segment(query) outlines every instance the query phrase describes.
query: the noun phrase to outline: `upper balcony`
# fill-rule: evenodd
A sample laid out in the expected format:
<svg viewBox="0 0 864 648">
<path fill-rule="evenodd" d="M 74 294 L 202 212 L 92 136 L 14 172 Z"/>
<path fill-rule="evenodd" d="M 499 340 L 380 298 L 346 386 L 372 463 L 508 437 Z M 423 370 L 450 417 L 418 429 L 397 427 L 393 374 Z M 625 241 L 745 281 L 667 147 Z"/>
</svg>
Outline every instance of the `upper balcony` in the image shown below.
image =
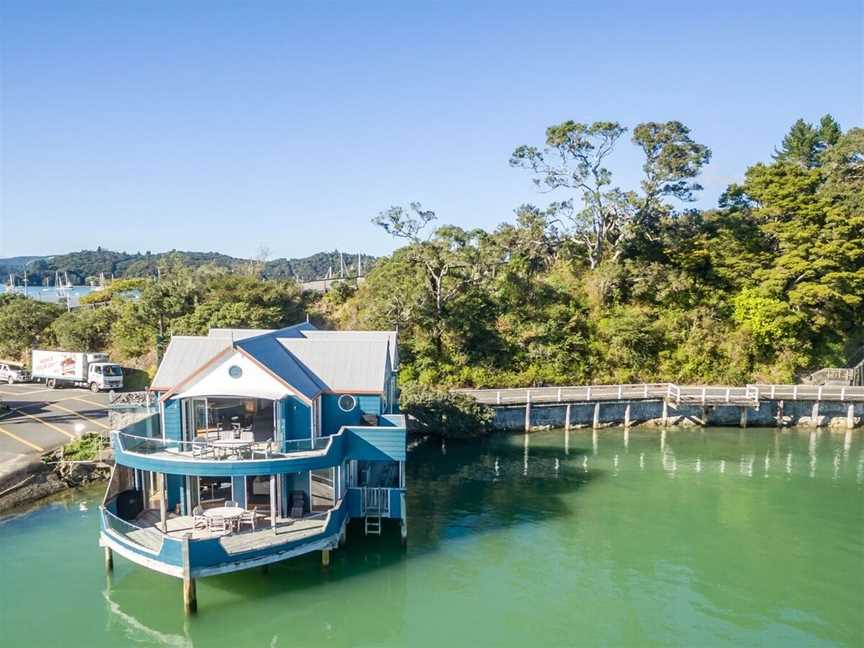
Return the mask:
<svg viewBox="0 0 864 648">
<path fill-rule="evenodd" d="M 312 470 L 334 466 L 347 459 L 404 461 L 406 449 L 405 432 L 405 419 L 403 415 L 385 415 L 380 417 L 378 426 L 343 426 L 337 434 L 309 439 L 258 442 L 253 440 L 211 439 L 188 441 L 164 439 L 151 433 L 160 426 L 141 422 L 111 433 L 112 445 L 117 463 L 138 469 L 171 474 L 209 476 L 242 476 L 265 475 Z"/>
</svg>

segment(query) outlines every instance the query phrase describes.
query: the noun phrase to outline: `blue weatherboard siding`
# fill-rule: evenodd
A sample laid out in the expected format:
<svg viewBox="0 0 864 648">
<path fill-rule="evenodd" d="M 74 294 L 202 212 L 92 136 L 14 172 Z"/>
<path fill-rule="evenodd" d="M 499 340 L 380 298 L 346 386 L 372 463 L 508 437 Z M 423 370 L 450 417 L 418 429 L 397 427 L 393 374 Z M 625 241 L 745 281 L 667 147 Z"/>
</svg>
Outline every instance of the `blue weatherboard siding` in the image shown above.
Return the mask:
<svg viewBox="0 0 864 648">
<path fill-rule="evenodd" d="M 176 398 L 164 402 L 163 432 L 166 439 L 177 440 L 182 440 L 181 415 L 181 403 L 180 399 Z"/>
<path fill-rule="evenodd" d="M 357 397 L 359 407 L 364 414 L 369 414 L 380 415 L 382 412 L 382 401 L 381 397 L 376 395 L 373 396 L 367 395 Z"/>
</svg>

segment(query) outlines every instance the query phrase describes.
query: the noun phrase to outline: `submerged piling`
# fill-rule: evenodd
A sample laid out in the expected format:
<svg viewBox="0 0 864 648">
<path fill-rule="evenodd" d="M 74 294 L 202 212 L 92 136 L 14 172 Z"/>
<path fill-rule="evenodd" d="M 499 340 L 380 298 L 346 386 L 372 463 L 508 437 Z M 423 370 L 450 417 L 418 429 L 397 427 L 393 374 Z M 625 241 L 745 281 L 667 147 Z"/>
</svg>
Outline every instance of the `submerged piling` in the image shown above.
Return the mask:
<svg viewBox="0 0 864 648">
<path fill-rule="evenodd" d="M 183 598 L 184 610 L 186 614 L 191 614 L 197 611 L 197 591 L 195 579 L 191 577 L 190 561 L 189 556 L 189 544 L 192 533 L 184 534 L 181 546 L 181 554 L 183 573 Z"/>
</svg>

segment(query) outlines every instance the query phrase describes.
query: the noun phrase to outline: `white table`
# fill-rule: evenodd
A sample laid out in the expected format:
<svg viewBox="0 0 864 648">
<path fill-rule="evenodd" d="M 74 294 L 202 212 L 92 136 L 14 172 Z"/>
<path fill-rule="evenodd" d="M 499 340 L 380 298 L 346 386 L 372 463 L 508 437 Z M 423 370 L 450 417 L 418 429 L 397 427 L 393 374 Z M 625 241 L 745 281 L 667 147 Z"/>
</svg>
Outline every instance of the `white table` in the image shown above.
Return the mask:
<svg viewBox="0 0 864 648">
<path fill-rule="evenodd" d="M 238 506 L 236 507 L 223 506 L 206 509 L 203 514 L 205 518 L 224 518 L 230 527 L 233 527 L 235 522 L 240 519 L 240 518 L 246 510 Z"/>
<path fill-rule="evenodd" d="M 224 451 L 224 455 L 222 452 L 217 453 L 221 456 L 226 456 L 231 451 L 237 451 L 245 449 L 250 449 L 254 446 L 254 441 L 239 440 L 223 439 L 212 441 L 209 443 L 219 451 Z"/>
</svg>

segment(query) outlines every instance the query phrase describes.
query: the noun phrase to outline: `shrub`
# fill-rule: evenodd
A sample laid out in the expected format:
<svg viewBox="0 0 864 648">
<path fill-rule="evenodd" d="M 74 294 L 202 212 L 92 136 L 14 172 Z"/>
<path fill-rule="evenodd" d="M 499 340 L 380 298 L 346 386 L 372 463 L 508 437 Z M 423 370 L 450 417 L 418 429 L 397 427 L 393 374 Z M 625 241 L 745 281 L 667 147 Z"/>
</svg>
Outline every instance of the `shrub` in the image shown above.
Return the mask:
<svg viewBox="0 0 864 648">
<path fill-rule="evenodd" d="M 485 435 L 491 430 L 490 426 L 493 415 L 492 409 L 469 396 L 421 386 L 415 383 L 404 387 L 401 393 L 401 411 L 414 417 L 420 424 L 422 431 L 447 438 L 470 438 Z"/>
</svg>

